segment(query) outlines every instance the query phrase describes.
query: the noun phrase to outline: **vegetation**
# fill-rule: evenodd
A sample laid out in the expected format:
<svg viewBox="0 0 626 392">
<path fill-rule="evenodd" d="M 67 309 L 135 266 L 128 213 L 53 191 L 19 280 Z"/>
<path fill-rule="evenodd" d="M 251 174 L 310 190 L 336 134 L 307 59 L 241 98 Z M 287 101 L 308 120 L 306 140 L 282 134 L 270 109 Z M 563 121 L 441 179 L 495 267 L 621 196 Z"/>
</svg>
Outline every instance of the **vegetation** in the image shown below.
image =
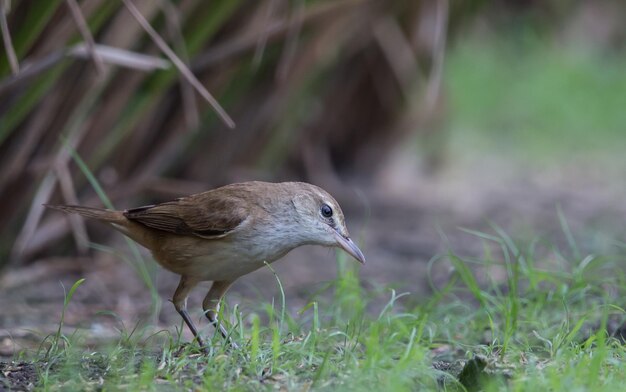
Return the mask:
<svg viewBox="0 0 626 392">
<path fill-rule="evenodd" d="M 36 2 L 2 2 L 1 15 L 8 18 L 9 35 L 19 67 L 13 71 L 8 56 L 0 56 L 0 204 L 0 266 L 17 265 L 55 252 L 58 243 L 72 232 L 77 239 L 84 236 L 84 230 L 61 219 L 47 217 L 41 205 L 46 202 L 98 202 L 90 186 L 80 179 L 78 168 L 70 162 L 67 146 L 74 148 L 107 189 L 114 204 L 136 198 L 137 203 L 178 196 L 240 179 L 242 169 L 251 171 L 254 178 L 307 178 L 320 184 L 334 178 L 335 172 L 370 167 L 387 153 L 400 133 L 390 126 L 404 104 L 392 66 L 381 47 L 385 45 L 371 27 L 396 31 L 407 17 L 420 18 L 417 4 L 354 0 L 285 2 L 272 0 L 250 4 L 239 1 L 120 1 L 98 0 L 80 2 L 77 14 L 70 11 L 75 0 Z M 406 72 L 407 82 L 430 69 L 413 67 Z M 375 160 L 365 153 L 370 145 L 380 146 Z M 176 61 L 162 43 L 171 48 L 180 61 Z M 237 127 L 231 131 L 229 117 L 236 120 Z M 397 33 L 385 40 L 404 40 Z M 413 85 L 406 85 L 406 92 L 414 91 Z M 422 56 L 427 61 L 433 50 Z"/>
<path fill-rule="evenodd" d="M 476 151 L 479 155 L 488 150 L 491 156 L 513 158 L 526 164 L 534 162 L 538 165 L 565 165 L 577 161 L 611 170 L 611 166 L 619 165 L 622 171 L 621 147 L 626 141 L 623 125 L 626 121 L 626 114 L 619 108 L 626 107 L 626 77 L 622 71 L 626 65 L 626 57 L 622 52 L 602 53 L 590 46 L 571 43 L 567 45 L 537 37 L 516 42 L 512 40 L 492 39 L 486 42 L 474 37 L 453 48 L 448 56 L 446 81 L 451 101 L 451 117 L 449 127 L 454 130 L 451 139 L 456 154 L 466 154 Z"/>
<path fill-rule="evenodd" d="M 129 10 L 128 1 L 93 0 L 0 1 L 0 15 L 6 18 L 15 57 L 0 57 L 0 268 L 47 264 L 58 254 L 108 252 L 127 260 L 150 292 L 154 314 L 162 301 L 154 286 L 155 263 L 145 260 L 133 244 L 129 256 L 87 239 L 84 226 L 44 214 L 42 203 L 75 203 L 123 207 L 193 192 L 243 178 L 300 178 L 331 188 L 341 179 L 372 173 L 394 148 L 406 140 L 417 140 L 416 156 L 433 146 L 433 160 L 495 159 L 498 165 L 521 162 L 534 170 L 548 164 L 586 166 L 608 182 L 623 183 L 626 89 L 621 13 L 596 4 L 605 32 L 618 25 L 617 40 L 590 44 L 564 39 L 567 24 L 581 26 L 575 10 L 558 1 L 486 6 L 491 2 L 326 0 L 245 2 L 231 0 L 131 1 L 182 61 L 178 68 Z M 0 363 L 0 388 L 55 390 L 375 390 L 528 391 L 621 390 L 626 380 L 625 243 L 598 235 L 594 224 L 573 235 L 562 211 L 558 210 L 563 240 L 506 231 L 492 224 L 490 232 L 465 231 L 484 251 L 478 254 L 451 251 L 431 257 L 428 270 L 448 271 L 444 276 L 428 275 L 431 293 L 423 297 L 362 281 L 354 265 L 337 254 L 337 278 L 308 299 L 306 306 L 294 310 L 288 297 L 223 305 L 221 317 L 239 348 L 232 348 L 207 326 L 201 332 L 212 337 L 208 357 L 180 336 L 180 330 L 153 332 L 152 327 L 120 325 L 117 341 L 95 346 L 87 345 L 89 330 L 67 331 L 68 306 L 84 286 L 82 278 L 66 292 L 55 333 L 42 338 L 39 350 L 25 350 Z M 492 28 L 473 31 L 466 26 L 477 14 Z M 217 100 L 211 101 L 192 78 L 183 76 L 190 70 Z M 429 4 L 448 5 L 443 21 Z M 218 105 L 238 124 L 232 131 Z M 426 39 L 448 31 L 447 40 Z M 433 31 L 420 27 L 435 19 Z M 88 29 L 79 28 L 81 14 Z M 80 5 L 78 17 L 71 6 Z M 90 39 L 100 46 L 90 49 Z"/>
<path fill-rule="evenodd" d="M 326 292 L 312 298 L 309 304 L 293 314 L 288 309 L 289 299 L 282 297 L 271 303 L 252 303 L 241 306 L 226 306 L 222 316 L 239 348 L 233 348 L 216 335 L 211 341 L 210 355 L 204 356 L 194 344 L 181 343 L 179 337 L 165 331 L 149 337 L 139 331 L 121 330 L 118 343 L 95 351 L 85 351 L 81 344 L 81 330 L 70 336 L 54 336 L 44 342 L 33 364 L 37 376 L 30 380 L 45 390 L 89 389 L 174 390 L 200 388 L 210 390 L 306 389 L 323 390 L 503 390 L 619 390 L 625 381 L 624 320 L 625 277 L 618 267 L 624 256 L 624 244 L 615 247 L 617 254 L 585 254 L 574 241 L 567 250 L 537 240 L 520 245 L 495 226 L 493 234 L 470 232 L 485 245 L 482 257 L 464 257 L 451 253 L 431 259 L 431 265 L 442 263 L 452 267 L 448 280 L 433 284 L 433 297 L 421 299 L 386 288 L 364 289 L 352 264 L 338 254 L 338 276 Z M 503 282 L 490 278 L 496 270 L 504 272 Z M 387 298 L 385 305 L 372 307 L 376 299 Z M 563 221 L 565 234 L 569 230 Z"/>
</svg>

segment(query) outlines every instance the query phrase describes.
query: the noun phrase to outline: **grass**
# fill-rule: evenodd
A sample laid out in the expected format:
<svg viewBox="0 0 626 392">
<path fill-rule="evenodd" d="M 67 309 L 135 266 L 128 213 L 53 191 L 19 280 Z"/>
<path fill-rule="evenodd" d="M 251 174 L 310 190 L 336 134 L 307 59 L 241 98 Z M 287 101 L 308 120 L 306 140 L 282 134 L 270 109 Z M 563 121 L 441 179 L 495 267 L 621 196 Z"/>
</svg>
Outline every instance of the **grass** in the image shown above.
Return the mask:
<svg viewBox="0 0 626 392">
<path fill-rule="evenodd" d="M 602 51 L 590 45 L 578 45 L 574 42 L 565 43 L 543 36 L 506 36 L 502 38 L 476 38 L 460 41 L 450 51 L 446 65 L 446 85 L 450 100 L 450 127 L 455 131 L 451 138 L 457 152 L 477 151 L 479 155 L 485 151 L 508 158 L 513 157 L 541 167 L 547 163 L 559 163 L 584 160 L 598 163 L 609 156 L 623 162 L 621 147 L 626 141 L 623 125 L 626 121 L 625 111 L 621 109 L 626 106 L 626 76 L 622 71 L 626 65 L 626 56 L 621 52 Z"/>
<path fill-rule="evenodd" d="M 626 318 L 623 301 L 626 286 L 623 274 L 624 247 L 616 246 L 614 255 L 587 255 L 571 243 L 565 250 L 540 241 L 518 242 L 495 226 L 492 233 L 469 232 L 486 245 L 482 257 L 467 257 L 450 253 L 432 259 L 431 264 L 445 263 L 452 271 L 446 281 L 433 283 L 434 293 L 421 301 L 409 294 L 386 289 L 365 289 L 359 280 L 357 267 L 342 255 L 338 256 L 338 276 L 328 289 L 296 313 L 289 312 L 289 298 L 282 297 L 271 303 L 254 303 L 243 308 L 226 305 L 223 317 L 240 348 L 231 348 L 217 335 L 211 341 L 210 355 L 204 357 L 193 344 L 182 343 L 179 337 L 169 331 L 148 337 L 140 331 L 122 332 L 119 341 L 94 352 L 81 346 L 81 332 L 68 336 L 55 336 L 52 344 L 44 342 L 40 353 L 29 357 L 37 370 L 37 386 L 43 390 L 121 390 L 270 390 L 281 388 L 288 390 L 545 390 L 619 390 L 626 380 L 625 345 L 614 333 Z M 505 279 L 491 279 L 489 272 L 495 269 L 505 270 Z M 386 298 L 386 304 L 376 307 L 373 301 Z M 69 293 L 65 306 L 78 286 L 78 282 Z M 564 220 L 564 233 L 573 241 Z"/>
<path fill-rule="evenodd" d="M 585 250 L 585 240 L 578 243 L 559 209 L 566 246 L 560 246 L 538 239 L 523 241 L 513 238 L 495 225 L 490 233 L 465 230 L 485 247 L 480 257 L 451 253 L 435 256 L 428 265 L 451 271 L 445 280 L 429 279 L 433 293 L 425 298 L 361 283 L 355 264 L 338 254 L 338 277 L 304 307 L 294 312 L 284 294 L 275 301 L 223 306 L 222 317 L 240 348 L 232 349 L 218 336 L 212 338 L 209 356 L 200 355 L 198 348 L 169 330 L 153 335 L 141 329 L 121 329 L 119 340 L 94 351 L 83 344 L 83 330 L 67 336 L 62 333 L 67 305 L 82 282 L 78 281 L 68 292 L 59 319 L 59 331 L 42 342 L 39 352 L 17 355 L 15 361 L 25 361 L 29 379 L 41 390 L 274 390 L 504 390 L 621 390 L 626 380 L 625 345 L 617 333 L 625 320 L 626 280 L 624 274 L 625 244 L 618 244 L 594 253 Z M 490 41 L 488 46 L 470 42 L 449 52 L 447 73 L 451 110 L 451 127 L 458 131 L 453 137 L 461 151 L 498 152 L 542 164 L 547 160 L 558 162 L 581 157 L 622 153 L 626 81 L 623 57 L 581 52 L 573 48 L 560 49 L 545 43 L 523 42 L 516 48 L 504 48 Z M 146 110 L 157 105 L 156 94 L 135 95 L 121 115 L 122 120 L 91 159 L 95 168 L 128 134 Z M 208 19 L 197 16 L 193 20 L 209 20 L 202 31 L 190 32 L 188 47 L 193 54 L 237 8 L 225 3 Z M 146 91 L 165 91 L 175 82 L 175 71 L 155 74 L 145 82 Z M 141 259 L 129 258 L 151 290 L 151 275 Z M 0 362 L 0 390 L 10 381 Z M 42 79 L 35 96 L 50 89 L 48 79 Z M 32 39 L 27 36 L 16 43 L 17 48 L 28 48 Z M 89 179 L 89 170 L 75 154 L 74 161 Z M 262 162 L 271 167 L 276 157 L 265 154 Z M 24 116 L 18 113 L 15 124 Z M 28 102 L 38 101 L 25 95 Z"/>
</svg>

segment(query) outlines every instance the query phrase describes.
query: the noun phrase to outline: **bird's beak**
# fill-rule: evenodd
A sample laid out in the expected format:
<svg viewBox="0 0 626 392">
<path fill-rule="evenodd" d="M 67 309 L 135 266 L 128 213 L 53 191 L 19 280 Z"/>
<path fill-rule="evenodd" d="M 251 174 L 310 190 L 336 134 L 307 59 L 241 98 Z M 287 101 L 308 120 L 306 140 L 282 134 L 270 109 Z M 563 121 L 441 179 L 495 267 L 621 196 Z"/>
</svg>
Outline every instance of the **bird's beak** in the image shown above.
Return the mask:
<svg viewBox="0 0 626 392">
<path fill-rule="evenodd" d="M 362 264 L 365 264 L 365 257 L 361 251 L 353 241 L 348 237 L 346 237 L 337 231 L 335 230 L 334 235 L 338 245 L 349 254 Z"/>
</svg>

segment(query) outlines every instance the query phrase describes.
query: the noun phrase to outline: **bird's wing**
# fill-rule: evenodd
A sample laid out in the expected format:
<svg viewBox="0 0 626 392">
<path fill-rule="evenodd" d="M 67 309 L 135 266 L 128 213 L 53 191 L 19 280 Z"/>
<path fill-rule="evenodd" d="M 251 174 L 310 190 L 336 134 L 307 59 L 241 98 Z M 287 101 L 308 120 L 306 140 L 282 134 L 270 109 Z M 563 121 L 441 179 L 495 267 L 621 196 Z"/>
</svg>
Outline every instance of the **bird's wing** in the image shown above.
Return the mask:
<svg viewBox="0 0 626 392">
<path fill-rule="evenodd" d="M 222 238 L 232 232 L 246 220 L 249 215 L 248 209 L 242 199 L 224 195 L 216 195 L 211 191 L 160 204 L 135 208 L 124 211 L 124 216 L 128 219 L 144 225 L 150 228 L 182 235 L 191 235 L 208 239 Z"/>
</svg>

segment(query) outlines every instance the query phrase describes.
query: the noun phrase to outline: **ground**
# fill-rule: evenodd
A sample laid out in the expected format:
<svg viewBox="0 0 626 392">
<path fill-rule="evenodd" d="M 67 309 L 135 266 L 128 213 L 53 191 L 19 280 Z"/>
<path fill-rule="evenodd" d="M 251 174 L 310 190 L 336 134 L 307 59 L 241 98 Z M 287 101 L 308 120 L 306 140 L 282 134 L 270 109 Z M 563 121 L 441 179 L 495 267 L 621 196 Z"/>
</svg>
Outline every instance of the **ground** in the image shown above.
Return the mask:
<svg viewBox="0 0 626 392">
<path fill-rule="evenodd" d="M 445 167 L 435 174 L 424 174 L 409 154 L 402 153 L 388 163 L 371 185 L 355 193 L 348 207 L 344 196 L 342 201 L 350 229 L 369 261 L 358 270 L 361 285 L 368 295 L 367 313 L 377 315 L 389 304 L 390 287 L 398 293 L 410 292 L 392 305 L 398 315 L 418 304 L 428 303 L 459 269 L 453 262 L 435 257 L 450 251 L 467 258 L 484 256 L 485 240 L 461 228 L 494 234 L 498 229 L 524 241 L 538 240 L 565 247 L 570 245 L 569 230 L 579 241 L 580 248 L 593 251 L 610 247 L 610 242 L 623 239 L 625 210 L 620 200 L 625 186 L 577 166 L 529 170 L 487 161 L 476 161 L 472 164 Z M 32 389 L 50 358 L 30 362 L 29 358 L 41 356 L 42 340 L 58 331 L 65 293 L 80 278 L 86 281 L 77 289 L 65 312 L 62 334 L 70 337 L 79 327 L 80 344 L 96 349 L 116 341 L 134 328 L 149 325 L 144 334 L 166 330 L 175 334 L 180 324 L 179 316 L 168 301 L 177 283 L 176 276 L 150 264 L 161 304 L 157 318 L 149 318 L 153 297 L 139 275 L 116 255 L 94 250 L 89 256 L 60 258 L 11 270 L 1 279 L 0 291 L 0 357 L 0 384 L 18 389 Z M 352 264 L 336 263 L 334 251 L 316 247 L 304 247 L 294 251 L 273 266 L 284 288 L 287 310 L 293 317 L 308 311 L 312 300 L 331 306 L 337 292 L 335 276 Z M 260 324 L 268 323 L 269 316 L 258 310 L 258 303 L 280 303 L 281 295 L 274 273 L 266 268 L 241 279 L 231 290 L 228 297 L 229 309 L 237 303 L 247 323 L 249 313 L 261 313 Z M 432 368 L 459 378 L 471 377 L 471 366 L 484 366 L 491 358 L 468 361 L 468 353 L 452 343 L 438 340 L 426 350 L 432 361 Z M 474 271 L 479 285 L 507 283 L 507 270 L 500 266 Z M 77 360 L 90 383 L 106 373 L 97 361 L 82 357 Z M 200 320 L 200 303 L 205 290 L 197 288 L 189 302 L 194 319 Z M 264 380 L 263 370 L 253 379 L 282 386 L 290 385 L 276 372 Z M 162 353 L 151 350 L 155 363 L 163 363 Z M 612 319 L 612 333 L 619 333 L 622 324 Z M 467 302 L 477 305 L 481 300 L 468 294 Z M 212 333 L 208 325 L 202 321 L 202 334 Z M 191 340 L 188 331 L 183 328 L 183 341 Z M 124 242 L 117 238 L 115 247 L 126 248 Z M 263 338 L 273 339 L 268 331 Z"/>
</svg>

